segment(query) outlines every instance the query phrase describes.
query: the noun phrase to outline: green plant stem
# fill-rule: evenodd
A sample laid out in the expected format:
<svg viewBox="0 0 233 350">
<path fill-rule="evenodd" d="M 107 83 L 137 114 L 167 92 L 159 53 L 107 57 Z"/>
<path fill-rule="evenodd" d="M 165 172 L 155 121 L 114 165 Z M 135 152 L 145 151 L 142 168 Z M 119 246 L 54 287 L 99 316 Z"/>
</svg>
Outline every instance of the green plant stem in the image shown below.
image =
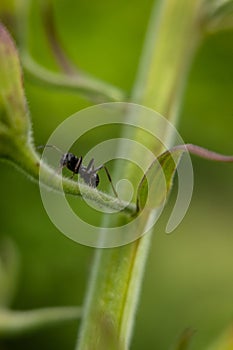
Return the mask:
<svg viewBox="0 0 233 350">
<path fill-rule="evenodd" d="M 85 73 L 80 71 L 76 74 L 70 75 L 63 73 L 59 73 L 53 72 L 47 69 L 36 62 L 34 60 L 29 54 L 24 53 L 22 56 L 23 64 L 25 73 L 29 80 L 36 83 L 50 88 L 54 88 L 60 90 L 65 90 L 73 92 L 78 93 L 87 99 L 91 101 L 96 103 L 109 102 L 115 102 L 124 100 L 128 97 L 123 91 L 116 87 L 93 77 Z"/>
<path fill-rule="evenodd" d="M 33 146 L 32 128 L 22 82 L 22 74 L 20 62 L 17 50 L 13 40 L 4 26 L 0 24 L 0 158 L 9 160 L 17 166 L 33 179 L 39 180 L 39 171 L 40 173 L 40 182 L 48 187 L 68 194 L 81 195 L 85 198 L 89 198 L 101 206 L 117 210 L 123 210 L 131 214 L 135 213 L 135 206 L 129 205 L 115 197 L 110 196 L 94 189 L 89 186 L 64 178 L 58 175 L 57 172 L 47 165 L 43 160 L 41 161 Z M 97 83 L 97 86 L 92 86 L 93 91 L 101 88 Z M 41 74 L 41 79 L 44 75 L 47 77 L 45 73 Z M 91 81 L 90 85 L 95 82 Z M 110 87 L 108 92 L 111 93 Z"/>
<path fill-rule="evenodd" d="M 130 203 L 130 204 L 113 196 L 98 190 L 83 183 L 78 182 L 65 177 L 61 177 L 61 175 L 42 160 L 38 156 L 33 147 L 29 144 L 24 145 L 24 143 L 18 144 L 14 142 L 10 145 L 11 153 L 14 154 L 14 164 L 28 176 L 30 176 L 33 180 L 40 181 L 42 185 L 48 187 L 48 189 L 76 196 L 81 196 L 92 201 L 101 208 L 111 209 L 118 212 L 121 211 L 128 216 L 134 216 L 137 212 L 137 208 L 136 204 Z M 178 149 L 184 152 L 189 152 L 200 157 L 221 162 L 233 162 L 233 157 L 219 154 L 208 150 L 198 146 L 188 144 L 186 145 L 179 145 L 170 149 L 171 153 L 176 149 Z"/>
<path fill-rule="evenodd" d="M 35 310 L 23 311 L 13 311 L 4 309 L 0 309 L 0 338 L 12 337 L 34 332 L 42 329 L 46 329 L 50 326 L 55 326 L 69 321 L 76 320 L 81 317 L 81 308 L 77 307 L 53 307 L 51 308 L 47 308 Z"/>
<path fill-rule="evenodd" d="M 77 349 L 82 350 L 128 349 L 130 342 L 139 293 L 143 275 L 144 267 L 151 239 L 151 235 L 147 233 L 144 237 L 131 244 L 113 249 L 97 250 L 93 271 L 90 280 L 89 287 L 84 309 L 84 314 Z M 167 0 L 160 2 L 160 8 L 158 13 L 153 13 L 139 70 L 132 96 L 132 101 L 140 103 L 155 109 L 171 121 L 175 122 L 180 104 L 184 85 L 194 52 L 200 39 L 200 31 L 199 24 L 202 0 Z M 131 174 L 133 179 L 132 171 L 129 166 L 123 170 L 122 176 L 124 179 L 124 171 L 127 172 L 127 178 Z M 140 142 L 140 131 L 136 131 L 133 136 L 135 140 Z M 106 347 L 106 337 L 111 338 L 108 342 L 112 347 Z M 168 140 L 172 143 L 171 135 L 167 135 Z M 148 221 L 153 213 L 148 213 Z M 128 137 L 127 133 L 123 131 L 123 136 Z M 145 226 L 147 222 L 143 222 L 141 228 Z"/>
<path fill-rule="evenodd" d="M 33 146 L 29 144 L 10 142 L 8 140 L 8 145 L 10 149 L 9 153 L 13 155 L 14 159 L 9 158 L 9 160 L 28 176 L 33 180 L 40 181 L 42 185 L 46 186 L 48 189 L 76 196 L 81 196 L 92 201 L 100 207 L 107 208 L 117 211 L 121 210 L 128 215 L 134 215 L 136 211 L 136 205 L 127 203 L 115 197 L 87 185 L 63 176 L 61 180 L 61 175 L 57 173 L 58 172 L 40 159 Z"/>
</svg>

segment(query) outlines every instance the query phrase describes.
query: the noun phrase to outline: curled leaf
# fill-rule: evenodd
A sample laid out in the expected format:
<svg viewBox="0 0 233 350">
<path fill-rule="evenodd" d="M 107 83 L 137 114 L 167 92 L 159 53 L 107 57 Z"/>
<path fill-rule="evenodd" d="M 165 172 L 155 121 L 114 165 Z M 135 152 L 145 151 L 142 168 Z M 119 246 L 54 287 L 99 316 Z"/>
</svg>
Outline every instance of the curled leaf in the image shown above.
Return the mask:
<svg viewBox="0 0 233 350">
<path fill-rule="evenodd" d="M 177 149 L 172 149 L 165 152 L 155 159 L 147 171 L 144 175 L 139 185 L 137 193 L 137 212 L 141 211 L 144 207 L 147 200 L 148 195 L 148 191 L 150 191 L 150 195 L 154 197 L 154 201 L 150 201 L 146 204 L 149 204 L 149 210 L 159 206 L 165 199 L 171 188 L 173 182 L 173 178 L 181 156 L 184 150 Z"/>
<path fill-rule="evenodd" d="M 149 206 L 149 210 L 158 207 L 166 198 L 169 193 L 172 186 L 174 175 L 182 155 L 185 151 L 205 159 L 220 162 L 233 162 L 233 156 L 229 156 L 220 154 L 209 150 L 199 146 L 191 144 L 184 144 L 182 145 L 178 145 L 163 153 L 155 159 L 146 172 L 143 177 L 139 185 L 137 193 L 137 212 L 140 212 L 144 207 L 147 200 L 148 195 L 148 191 L 152 192 L 152 196 L 154 197 L 154 200 L 147 203 Z M 166 185 L 164 190 L 164 179 Z"/>
</svg>

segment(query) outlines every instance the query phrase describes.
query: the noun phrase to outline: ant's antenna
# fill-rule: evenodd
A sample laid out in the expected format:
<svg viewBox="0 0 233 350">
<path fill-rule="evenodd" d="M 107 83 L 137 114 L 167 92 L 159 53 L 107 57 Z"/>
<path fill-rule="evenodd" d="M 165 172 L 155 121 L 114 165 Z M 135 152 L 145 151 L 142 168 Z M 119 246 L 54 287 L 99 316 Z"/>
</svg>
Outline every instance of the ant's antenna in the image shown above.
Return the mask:
<svg viewBox="0 0 233 350">
<path fill-rule="evenodd" d="M 44 148 L 43 149 L 47 147 L 53 148 L 63 155 L 65 153 L 61 151 L 57 146 L 53 145 L 42 145 L 35 147 L 38 149 Z"/>
</svg>

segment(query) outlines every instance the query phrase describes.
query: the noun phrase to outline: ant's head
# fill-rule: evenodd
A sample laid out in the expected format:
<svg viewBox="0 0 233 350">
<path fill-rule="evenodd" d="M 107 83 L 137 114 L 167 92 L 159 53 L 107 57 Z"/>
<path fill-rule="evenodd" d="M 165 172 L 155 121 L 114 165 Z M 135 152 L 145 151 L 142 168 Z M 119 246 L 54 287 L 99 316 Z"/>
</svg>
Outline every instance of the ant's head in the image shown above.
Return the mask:
<svg viewBox="0 0 233 350">
<path fill-rule="evenodd" d="M 80 166 L 81 166 L 82 161 L 82 157 L 78 158 L 78 157 L 71 153 L 65 153 L 62 157 L 60 161 L 60 166 L 63 167 L 61 168 L 66 167 L 71 171 L 76 174 L 78 174 Z"/>
<path fill-rule="evenodd" d="M 60 160 L 60 166 L 61 168 L 66 167 L 74 173 L 78 173 L 79 171 L 79 169 L 82 163 L 82 157 L 79 158 L 73 154 L 68 152 L 63 154 L 63 153 L 57 146 L 53 145 L 43 145 L 45 146 L 40 146 L 36 148 L 43 148 L 48 147 L 53 148 L 63 155 L 62 156 Z"/>
<path fill-rule="evenodd" d="M 60 161 L 60 165 L 61 167 L 65 167 L 69 165 L 71 163 L 76 160 L 77 157 L 74 154 L 70 153 L 67 153 L 63 154 Z"/>
</svg>

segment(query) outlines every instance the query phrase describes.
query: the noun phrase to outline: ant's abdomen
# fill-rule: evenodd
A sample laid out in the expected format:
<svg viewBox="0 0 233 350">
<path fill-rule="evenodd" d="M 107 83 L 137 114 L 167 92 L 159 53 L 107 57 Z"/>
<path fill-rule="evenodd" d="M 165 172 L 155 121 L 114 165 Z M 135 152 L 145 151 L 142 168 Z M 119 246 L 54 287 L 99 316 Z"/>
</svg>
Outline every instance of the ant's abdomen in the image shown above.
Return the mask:
<svg viewBox="0 0 233 350">
<path fill-rule="evenodd" d="M 92 187 L 96 188 L 98 186 L 99 182 L 99 178 L 98 174 L 94 173 L 95 174 L 91 174 L 80 172 L 80 175 L 83 179 L 86 184 Z"/>
<path fill-rule="evenodd" d="M 91 178 L 91 184 L 89 184 L 93 187 L 97 187 L 99 183 L 99 178 L 98 174 L 93 174 Z"/>
</svg>

